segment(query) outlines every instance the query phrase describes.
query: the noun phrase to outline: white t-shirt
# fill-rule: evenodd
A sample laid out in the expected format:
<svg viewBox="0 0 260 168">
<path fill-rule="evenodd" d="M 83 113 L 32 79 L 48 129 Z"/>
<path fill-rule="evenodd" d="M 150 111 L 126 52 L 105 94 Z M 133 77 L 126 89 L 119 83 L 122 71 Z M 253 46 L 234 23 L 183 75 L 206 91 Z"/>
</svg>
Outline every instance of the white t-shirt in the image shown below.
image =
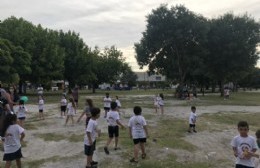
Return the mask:
<svg viewBox="0 0 260 168">
<path fill-rule="evenodd" d="M 68 113 L 66 114 L 74 116 L 76 112 L 76 110 L 73 106 L 72 103 L 68 103 L 67 107 L 68 111 Z"/>
<path fill-rule="evenodd" d="M 17 116 L 17 118 L 26 117 L 26 112 L 28 111 L 26 107 L 23 105 L 19 105 L 16 110 Z"/>
<path fill-rule="evenodd" d="M 5 135 L 4 146 L 4 153 L 6 154 L 13 153 L 20 149 L 21 147 L 20 139 L 20 135 L 24 132 L 24 129 L 17 124 L 13 124 L 15 125 L 10 125 L 7 130 Z"/>
<path fill-rule="evenodd" d="M 189 124 L 195 124 L 197 117 L 196 113 L 191 112 L 189 118 Z"/>
<path fill-rule="evenodd" d="M 130 129 L 131 127 L 132 135 L 133 139 L 143 138 L 147 138 L 146 137 L 145 131 L 143 126 L 146 126 L 147 125 L 146 121 L 144 117 L 140 115 L 134 115 L 136 116 L 132 116 L 129 121 L 128 126 Z"/>
<path fill-rule="evenodd" d="M 91 118 L 88 123 L 86 130 L 86 134 L 88 132 L 90 132 L 92 141 L 93 143 L 96 139 L 97 133 L 98 132 L 97 129 L 98 131 L 97 125 L 98 125 L 96 120 L 94 120 Z M 87 134 L 84 136 L 84 144 L 89 146 L 90 144 L 89 145 L 89 140 Z"/>
<path fill-rule="evenodd" d="M 67 106 L 67 100 L 65 98 L 61 99 L 61 103 L 60 101 L 61 106 Z"/>
<path fill-rule="evenodd" d="M 243 137 L 242 137 L 239 135 L 238 135 L 234 137 L 231 142 L 231 146 L 236 148 L 238 153 L 238 157 L 236 159 L 236 164 L 238 164 L 250 167 L 254 167 L 254 160 L 253 158 L 247 159 L 243 159 L 243 153 L 246 149 L 250 152 L 252 152 L 253 149 L 257 149 L 257 144 L 255 138 L 251 136 Z"/>
<path fill-rule="evenodd" d="M 119 113 L 116 111 L 109 111 L 107 114 L 107 119 L 106 117 L 108 124 L 108 126 L 117 126 L 117 122 L 115 121 L 120 120 Z"/>
<path fill-rule="evenodd" d="M 39 110 L 43 110 L 44 108 L 44 100 L 42 99 L 40 99 L 38 104 Z"/>
<path fill-rule="evenodd" d="M 260 168 L 260 158 L 254 158 L 254 160 L 255 168 Z M 260 155 L 259 149 L 256 153 L 259 155 Z"/>
<path fill-rule="evenodd" d="M 154 99 L 154 105 L 156 106 L 160 105 L 158 103 L 160 97 L 159 96 L 155 96 Z"/>
<path fill-rule="evenodd" d="M 160 97 L 157 98 L 158 105 L 163 106 L 164 104 L 164 100 Z"/>
<path fill-rule="evenodd" d="M 115 102 L 117 103 L 117 107 L 119 107 L 120 109 L 121 105 L 121 103 L 117 98 Z"/>
<path fill-rule="evenodd" d="M 107 98 L 106 96 L 104 99 L 104 107 L 110 108 L 111 106 L 112 99 L 109 97 Z"/>
</svg>

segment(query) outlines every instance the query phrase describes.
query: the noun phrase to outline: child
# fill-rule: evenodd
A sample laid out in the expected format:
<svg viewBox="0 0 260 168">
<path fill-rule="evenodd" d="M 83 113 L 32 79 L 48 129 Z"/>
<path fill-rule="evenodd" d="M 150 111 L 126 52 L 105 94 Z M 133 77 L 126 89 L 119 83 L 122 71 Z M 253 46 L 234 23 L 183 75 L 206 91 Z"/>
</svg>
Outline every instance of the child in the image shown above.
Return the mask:
<svg viewBox="0 0 260 168">
<path fill-rule="evenodd" d="M 155 112 L 157 115 L 157 111 L 159 107 L 159 106 L 158 102 L 160 98 L 159 95 L 155 95 L 154 100 L 154 104 Z"/>
<path fill-rule="evenodd" d="M 119 109 L 121 109 L 121 103 L 118 96 L 116 96 L 116 100 L 115 101 L 117 104 L 117 110 L 119 113 L 120 116 L 121 112 L 125 115 L 125 113 Z"/>
<path fill-rule="evenodd" d="M 99 163 L 94 161 L 92 159 L 94 151 L 95 151 L 96 141 L 97 134 L 100 134 L 100 130 L 97 129 L 97 127 L 98 125 L 96 120 L 100 117 L 100 109 L 98 108 L 92 108 L 91 111 L 91 119 L 90 119 L 86 129 L 86 134 L 84 138 L 84 152 L 87 157 L 87 163 L 86 168 L 90 168 L 93 167 Z"/>
<path fill-rule="evenodd" d="M 17 124 L 16 123 L 17 118 L 15 114 L 11 113 L 10 113 L 5 116 L 3 131 L 1 136 L 3 141 L 4 141 L 4 155 L 3 160 L 6 161 L 5 168 L 10 168 L 11 166 L 11 162 L 14 160 L 16 160 L 16 164 L 18 168 L 21 168 L 21 160 L 22 156 L 21 147 L 21 142 L 25 136 L 24 131 L 24 129 Z"/>
<path fill-rule="evenodd" d="M 61 114 L 61 118 L 64 118 L 65 116 L 66 109 L 67 105 L 67 100 L 65 96 L 66 95 L 62 95 L 62 97 L 60 103 L 61 107 L 60 105 Z"/>
<path fill-rule="evenodd" d="M 84 115 L 85 113 L 86 117 L 86 128 L 91 117 L 91 109 L 94 107 L 92 99 L 86 99 L 86 105 L 83 112 L 79 118 L 78 118 L 77 122 L 79 123 L 81 119 Z"/>
<path fill-rule="evenodd" d="M 256 141 L 253 137 L 248 135 L 249 127 L 248 123 L 245 121 L 240 121 L 237 126 L 238 128 L 239 135 L 236 136 L 232 139 L 231 144 L 231 145 L 233 149 L 234 155 L 236 158 L 236 168 L 254 168 L 254 164 L 252 156 L 253 156 L 257 149 L 257 146 Z"/>
<path fill-rule="evenodd" d="M 161 111 L 162 116 L 164 113 L 164 96 L 161 92 L 159 95 L 158 102 L 159 107 Z"/>
<path fill-rule="evenodd" d="M 40 121 L 42 118 L 44 121 L 44 113 L 43 115 L 44 107 L 44 100 L 42 96 L 40 95 L 38 99 L 39 114 Z"/>
<path fill-rule="evenodd" d="M 196 112 L 196 107 L 194 106 L 191 107 L 191 112 L 189 118 L 189 128 L 188 132 L 191 133 L 191 128 L 193 131 L 193 132 L 197 133 L 196 129 L 195 131 L 195 126 L 197 115 L 195 114 Z"/>
<path fill-rule="evenodd" d="M 71 103 L 68 103 L 67 108 L 67 116 L 66 120 L 65 125 L 66 126 L 69 119 L 70 117 L 72 121 L 72 125 L 74 125 L 74 121 L 73 117 L 76 113 L 76 105 L 73 98 L 69 98 L 69 102 Z"/>
<path fill-rule="evenodd" d="M 228 87 L 225 87 L 224 90 L 224 100 L 229 99 L 230 91 Z"/>
<path fill-rule="evenodd" d="M 109 96 L 109 93 L 106 93 L 106 95 L 103 100 L 104 104 L 105 115 L 104 118 L 106 118 L 108 110 L 109 111 L 111 107 L 111 105 L 112 100 Z"/>
<path fill-rule="evenodd" d="M 28 111 L 24 104 L 24 102 L 25 101 L 21 100 L 19 101 L 19 105 L 16 112 L 18 119 L 18 124 L 22 127 L 24 128 L 23 124 L 24 126 L 24 119 L 25 121 L 27 111 Z"/>
<path fill-rule="evenodd" d="M 118 112 L 116 111 L 117 105 L 116 101 L 111 103 L 111 108 L 112 110 L 107 113 L 107 119 L 106 117 L 108 124 L 108 130 L 109 138 L 105 147 L 104 146 L 104 150 L 107 155 L 109 154 L 108 147 L 111 142 L 113 139 L 114 136 L 115 138 L 115 146 L 114 150 L 120 149 L 116 146 L 118 145 L 119 129 L 118 125 L 120 125 L 122 129 L 123 128 L 125 127 L 121 124 Z"/>
<path fill-rule="evenodd" d="M 139 146 L 141 147 L 142 157 L 142 159 L 145 159 L 146 155 L 145 150 L 145 145 L 146 139 L 148 136 L 147 126 L 145 118 L 142 116 L 141 115 L 142 110 L 141 107 L 137 106 L 133 109 L 135 115 L 130 118 L 128 125 L 130 138 L 132 138 L 134 143 L 134 158 L 131 159 L 130 162 L 138 163 L 138 158 Z"/>
</svg>

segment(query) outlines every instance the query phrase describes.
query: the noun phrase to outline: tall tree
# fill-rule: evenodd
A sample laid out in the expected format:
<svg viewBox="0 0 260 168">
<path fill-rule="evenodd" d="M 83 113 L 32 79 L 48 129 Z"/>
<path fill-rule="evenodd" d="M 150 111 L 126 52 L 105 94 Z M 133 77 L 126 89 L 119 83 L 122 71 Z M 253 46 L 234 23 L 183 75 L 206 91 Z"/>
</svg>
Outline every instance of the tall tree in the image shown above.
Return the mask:
<svg viewBox="0 0 260 168">
<path fill-rule="evenodd" d="M 205 46 L 207 30 L 207 20 L 201 16 L 194 13 L 190 11 L 183 6 L 172 7 L 168 9 L 167 5 L 161 5 L 160 7 L 152 11 L 152 13 L 147 16 L 147 24 L 146 29 L 140 42 L 135 44 L 136 58 L 140 66 L 149 65 L 149 70 L 158 72 L 167 76 L 167 77 L 172 79 L 177 78 L 180 84 L 184 83 L 186 76 L 193 71 L 199 67 L 203 60 L 203 58 L 206 53 Z"/>
<path fill-rule="evenodd" d="M 241 79 L 245 77 L 254 67 L 258 59 L 258 54 L 256 49 L 257 45 L 260 41 L 260 24 L 253 19 L 246 15 L 242 16 L 235 16 L 232 14 L 226 14 L 216 19 L 212 19 L 210 26 L 210 30 L 208 34 L 208 49 L 210 53 L 205 60 L 207 67 L 207 72 L 210 77 L 215 80 L 219 82 L 222 89 L 221 95 L 223 95 L 223 83 L 230 81 L 236 82 Z"/>
</svg>

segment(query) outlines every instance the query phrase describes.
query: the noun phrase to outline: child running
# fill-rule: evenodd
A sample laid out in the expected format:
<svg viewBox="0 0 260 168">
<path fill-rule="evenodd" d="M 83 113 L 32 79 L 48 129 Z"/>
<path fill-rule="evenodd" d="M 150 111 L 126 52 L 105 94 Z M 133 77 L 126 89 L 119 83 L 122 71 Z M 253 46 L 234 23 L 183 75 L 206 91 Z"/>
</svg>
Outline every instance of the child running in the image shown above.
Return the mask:
<svg viewBox="0 0 260 168">
<path fill-rule="evenodd" d="M 72 124 L 73 126 L 74 124 L 74 119 L 73 118 L 76 113 L 76 105 L 73 98 L 69 98 L 69 102 L 67 106 L 67 117 L 65 123 L 65 127 L 67 124 L 69 119 L 71 118 Z"/>
<path fill-rule="evenodd" d="M 135 106 L 133 110 L 135 115 L 130 118 L 128 125 L 130 138 L 132 138 L 134 143 L 134 158 L 131 159 L 130 162 L 137 163 L 138 163 L 138 159 L 139 147 L 141 148 L 142 155 L 142 159 L 145 159 L 146 155 L 145 148 L 146 138 L 148 137 L 148 133 L 147 126 L 145 118 L 141 115 L 142 111 L 141 107 L 137 106 Z"/>
<path fill-rule="evenodd" d="M 67 100 L 64 94 L 63 94 L 60 102 L 60 106 L 61 114 L 60 112 L 61 116 L 59 117 L 64 118 L 65 116 L 65 115 L 67 104 Z"/>
<path fill-rule="evenodd" d="M 16 160 L 16 164 L 18 168 L 21 168 L 21 160 L 22 156 L 21 147 L 21 142 L 25 136 L 24 131 L 24 129 L 16 123 L 17 117 L 15 114 L 11 113 L 7 114 L 5 119 L 4 122 L 3 131 L 1 136 L 4 143 L 4 155 L 3 160 L 6 161 L 5 168 L 10 168 L 13 160 Z"/>
<path fill-rule="evenodd" d="M 112 102 L 111 105 L 111 111 L 108 112 L 107 115 L 108 129 L 109 138 L 105 147 L 104 146 L 104 150 L 107 155 L 109 155 L 108 145 L 109 147 L 109 145 L 115 136 L 115 145 L 114 150 L 120 149 L 116 146 L 118 145 L 119 129 L 118 125 L 120 125 L 122 129 L 123 128 L 124 128 L 120 121 L 119 114 L 116 110 L 117 108 L 117 104 L 116 102 Z"/>
<path fill-rule="evenodd" d="M 234 168 L 253 168 L 255 167 L 252 155 L 253 157 L 257 149 L 257 144 L 255 139 L 254 138 L 254 137 L 248 135 L 249 130 L 249 126 L 247 122 L 245 121 L 240 121 L 237 125 L 237 127 L 239 134 L 232 139 L 231 144 L 231 145 L 233 149 L 234 155 L 236 158 L 236 167 Z"/>
<path fill-rule="evenodd" d="M 86 129 L 86 134 L 84 138 L 84 152 L 87 157 L 86 156 L 87 163 L 86 168 L 91 168 L 98 164 L 98 162 L 93 161 L 93 154 L 95 150 L 96 143 L 96 139 L 97 135 L 100 136 L 100 130 L 98 130 L 98 124 L 96 120 L 100 117 L 100 109 L 98 108 L 92 108 L 91 111 L 91 119 L 90 119 Z"/>
<path fill-rule="evenodd" d="M 109 97 L 109 93 L 106 93 L 106 95 L 103 100 L 104 104 L 105 115 L 104 118 L 108 117 L 107 116 L 107 112 L 110 110 L 111 106 L 112 99 Z"/>
<path fill-rule="evenodd" d="M 41 94 L 38 99 L 38 103 L 39 113 L 39 119 L 42 120 L 40 119 L 44 120 L 44 113 L 43 115 L 44 109 L 44 100 Z"/>
<path fill-rule="evenodd" d="M 191 133 L 191 130 L 192 128 L 193 132 L 197 133 L 196 129 L 195 128 L 196 124 L 195 126 L 197 117 L 196 112 L 196 107 L 194 106 L 191 107 L 191 112 L 189 118 L 189 127 L 188 132 Z"/>
<path fill-rule="evenodd" d="M 19 107 L 18 105 L 16 113 L 18 120 L 18 124 L 22 127 L 24 128 L 24 122 L 26 118 L 26 114 L 28 110 L 27 109 L 25 105 L 24 106 L 24 102 L 23 100 L 19 100 Z"/>
<path fill-rule="evenodd" d="M 164 113 L 164 96 L 161 92 L 159 95 L 158 101 L 158 105 L 161 111 L 161 115 L 165 114 Z"/>
<path fill-rule="evenodd" d="M 86 99 L 86 105 L 83 112 L 79 118 L 78 118 L 77 122 L 79 123 L 81 119 L 85 114 L 86 116 L 86 128 L 91 117 L 91 109 L 94 108 L 94 107 L 92 99 Z"/>
</svg>

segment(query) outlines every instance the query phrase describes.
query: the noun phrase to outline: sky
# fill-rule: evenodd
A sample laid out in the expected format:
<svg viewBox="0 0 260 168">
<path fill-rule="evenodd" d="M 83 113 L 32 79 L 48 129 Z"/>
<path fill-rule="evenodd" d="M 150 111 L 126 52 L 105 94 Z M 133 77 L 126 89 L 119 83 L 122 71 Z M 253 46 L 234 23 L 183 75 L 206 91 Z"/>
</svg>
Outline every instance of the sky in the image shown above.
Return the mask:
<svg viewBox="0 0 260 168">
<path fill-rule="evenodd" d="M 208 18 L 215 18 L 228 12 L 232 12 L 237 15 L 241 15 L 247 13 L 258 21 L 260 20 L 260 0 L 176 0 L 97 0 L 0 0 L 0 21 L 12 16 L 19 18 L 22 17 L 36 25 L 40 24 L 44 27 L 56 30 L 62 29 L 64 31 L 72 30 L 80 34 L 80 36 L 88 46 L 93 48 L 97 46 L 100 48 L 109 47 L 114 45 L 121 51 L 122 51 L 125 58 L 134 71 L 143 71 L 147 69 L 140 70 L 135 58 L 134 43 L 139 42 L 146 27 L 146 16 L 151 13 L 152 9 L 156 9 L 161 4 L 168 4 L 169 6 L 178 5 L 183 5 L 195 13 L 200 14 Z M 257 65 L 260 66 L 260 61 Z"/>
</svg>

